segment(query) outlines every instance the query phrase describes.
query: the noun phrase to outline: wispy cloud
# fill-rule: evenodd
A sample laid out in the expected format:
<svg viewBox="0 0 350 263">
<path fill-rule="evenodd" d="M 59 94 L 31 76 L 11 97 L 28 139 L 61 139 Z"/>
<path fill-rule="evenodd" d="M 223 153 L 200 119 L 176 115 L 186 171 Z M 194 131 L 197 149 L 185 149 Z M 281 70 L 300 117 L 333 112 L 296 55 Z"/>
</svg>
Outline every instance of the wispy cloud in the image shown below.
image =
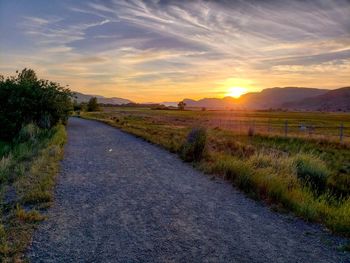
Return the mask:
<svg viewBox="0 0 350 263">
<path fill-rule="evenodd" d="M 254 90 L 272 86 L 295 85 L 325 87 L 336 87 L 350 84 L 350 4 L 347 0 L 329 1 L 325 0 L 303 1 L 204 1 L 150 1 L 128 0 L 85 1 L 73 2 L 63 0 L 58 11 L 47 8 L 47 13 L 19 12 L 17 19 L 22 37 L 30 43 L 30 53 L 18 52 L 22 55 L 12 60 L 7 56 L 1 60 L 0 67 L 9 69 L 9 65 L 22 64 L 27 61 L 47 75 L 72 83 L 74 89 L 107 95 L 128 96 L 135 100 L 178 99 L 180 94 L 187 97 L 207 96 L 211 94 L 224 94 L 229 85 L 237 86 L 242 85 Z"/>
</svg>

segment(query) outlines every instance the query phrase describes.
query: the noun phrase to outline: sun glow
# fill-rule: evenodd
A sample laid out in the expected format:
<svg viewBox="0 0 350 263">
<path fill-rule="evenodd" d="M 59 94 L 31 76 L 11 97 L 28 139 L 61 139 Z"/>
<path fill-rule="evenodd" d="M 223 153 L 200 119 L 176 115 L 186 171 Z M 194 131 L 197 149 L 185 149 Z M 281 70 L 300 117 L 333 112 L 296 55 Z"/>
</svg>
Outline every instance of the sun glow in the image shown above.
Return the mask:
<svg viewBox="0 0 350 263">
<path fill-rule="evenodd" d="M 226 96 L 234 97 L 235 98 L 239 98 L 239 97 L 247 92 L 247 89 L 243 87 L 231 87 L 228 89 L 228 93 L 227 91 Z"/>
</svg>

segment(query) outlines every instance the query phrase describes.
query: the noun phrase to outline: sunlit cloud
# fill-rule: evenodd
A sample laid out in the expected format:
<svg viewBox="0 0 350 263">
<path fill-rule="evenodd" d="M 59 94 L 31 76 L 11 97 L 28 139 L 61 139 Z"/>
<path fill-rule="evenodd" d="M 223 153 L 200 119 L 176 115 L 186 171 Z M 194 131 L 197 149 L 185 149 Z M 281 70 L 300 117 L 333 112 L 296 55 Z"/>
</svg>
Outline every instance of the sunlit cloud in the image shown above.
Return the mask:
<svg viewBox="0 0 350 263">
<path fill-rule="evenodd" d="M 34 4 L 23 2 L 21 9 L 10 1 L 1 5 L 0 34 L 10 36 L 0 40 L 0 69 L 5 75 L 23 67 L 32 67 L 45 77 L 70 85 L 72 89 L 88 93 L 131 98 L 136 101 L 148 101 L 179 100 L 184 97 L 197 98 L 214 96 L 221 97 L 230 94 L 230 90 L 239 87 L 249 92 L 275 86 L 305 86 L 325 88 L 336 88 L 350 84 L 350 5 L 348 1 L 287 1 L 232 1 L 127 1 L 119 0 L 97 1 L 74 1 L 62 0 L 40 8 Z"/>
</svg>

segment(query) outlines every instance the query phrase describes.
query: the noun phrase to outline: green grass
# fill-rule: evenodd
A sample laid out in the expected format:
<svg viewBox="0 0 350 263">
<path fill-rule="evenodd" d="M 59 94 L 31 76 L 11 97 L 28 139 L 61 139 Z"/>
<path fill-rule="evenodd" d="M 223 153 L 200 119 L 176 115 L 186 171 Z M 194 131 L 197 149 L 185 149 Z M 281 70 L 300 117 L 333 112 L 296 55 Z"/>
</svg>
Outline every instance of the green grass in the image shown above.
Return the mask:
<svg viewBox="0 0 350 263">
<path fill-rule="evenodd" d="M 63 146 L 66 140 L 66 133 L 63 125 L 59 125 L 49 130 L 37 130 L 31 126 L 11 144 L 6 144 L 7 149 L 2 155 L 0 163 L 1 195 L 1 208 L 0 213 L 1 217 L 0 226 L 0 262 L 21 262 L 23 259 L 23 253 L 30 242 L 32 235 L 37 223 L 45 219 L 45 217 L 42 213 L 51 203 L 55 177 L 58 172 L 59 162 L 63 154 Z M 13 200 L 6 200 L 5 195 L 10 191 L 14 192 L 14 196 Z"/>
<path fill-rule="evenodd" d="M 316 124 L 321 123 L 330 127 L 342 120 L 348 128 L 350 121 L 350 116 L 342 114 L 273 112 L 232 112 L 226 111 L 214 112 L 163 110 L 159 111 L 142 108 L 128 108 L 116 107 L 114 108 L 105 108 L 103 112 L 89 113 L 83 113 L 81 117 L 99 120 L 133 134 L 143 138 L 148 141 L 161 146 L 173 152 L 181 153 L 181 147 L 184 143 L 192 127 L 203 126 L 207 128 L 207 142 L 205 154 L 200 161 L 194 162 L 194 166 L 208 173 L 224 177 L 250 196 L 254 198 L 263 200 L 279 210 L 292 212 L 296 215 L 310 221 L 314 221 L 322 223 L 335 233 L 350 236 L 350 145 L 346 143 L 340 143 L 335 140 L 327 140 L 323 138 L 294 136 L 286 137 L 273 134 L 257 134 L 249 137 L 247 132 L 241 132 L 211 125 L 210 120 L 216 118 L 223 118 L 228 116 L 248 122 L 252 117 L 257 122 L 266 123 L 267 120 L 282 123 L 283 119 L 288 119 L 290 123 L 298 123 L 299 118 Z"/>
</svg>

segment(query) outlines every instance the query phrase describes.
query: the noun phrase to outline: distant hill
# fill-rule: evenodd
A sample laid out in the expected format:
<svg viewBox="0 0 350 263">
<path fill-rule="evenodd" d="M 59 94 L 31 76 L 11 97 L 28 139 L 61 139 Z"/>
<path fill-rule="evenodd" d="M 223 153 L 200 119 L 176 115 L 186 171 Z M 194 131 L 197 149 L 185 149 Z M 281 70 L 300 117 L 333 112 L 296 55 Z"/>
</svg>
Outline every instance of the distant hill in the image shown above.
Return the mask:
<svg viewBox="0 0 350 263">
<path fill-rule="evenodd" d="M 243 109 L 263 109 L 278 108 L 282 107 L 285 103 L 297 101 L 327 93 L 329 90 L 322 89 L 295 87 L 287 87 L 281 88 L 277 87 L 275 88 L 271 88 L 265 89 L 260 92 L 252 93 L 248 93 L 243 95 L 238 99 L 230 97 L 226 97 L 221 99 L 217 98 L 205 98 L 197 101 L 189 99 L 184 99 L 184 101 L 188 107 L 202 107 L 222 109 L 226 108 Z"/>
<path fill-rule="evenodd" d="M 260 109 L 281 108 L 285 104 L 290 102 L 299 101 L 311 97 L 322 95 L 328 92 L 330 90 L 312 88 L 296 87 L 285 87 L 283 88 L 277 87 L 265 89 L 260 92 L 256 93 L 249 93 L 241 96 L 239 100 L 239 105 L 244 108 L 251 109 Z"/>
<path fill-rule="evenodd" d="M 308 98 L 301 100 L 288 103 L 284 104 L 283 107 L 288 109 L 295 110 L 318 111 L 350 111 L 350 87 L 346 87 L 338 89 L 329 91 L 326 93 L 321 95 Z"/>
<path fill-rule="evenodd" d="M 120 105 L 124 104 L 133 103 L 133 102 L 127 99 L 119 98 L 117 97 L 107 98 L 103 96 L 97 95 L 89 95 L 77 92 L 74 92 L 76 99 L 78 103 L 84 102 L 88 102 L 90 98 L 95 97 L 97 98 L 98 102 L 98 103 L 107 104 Z"/>
</svg>

